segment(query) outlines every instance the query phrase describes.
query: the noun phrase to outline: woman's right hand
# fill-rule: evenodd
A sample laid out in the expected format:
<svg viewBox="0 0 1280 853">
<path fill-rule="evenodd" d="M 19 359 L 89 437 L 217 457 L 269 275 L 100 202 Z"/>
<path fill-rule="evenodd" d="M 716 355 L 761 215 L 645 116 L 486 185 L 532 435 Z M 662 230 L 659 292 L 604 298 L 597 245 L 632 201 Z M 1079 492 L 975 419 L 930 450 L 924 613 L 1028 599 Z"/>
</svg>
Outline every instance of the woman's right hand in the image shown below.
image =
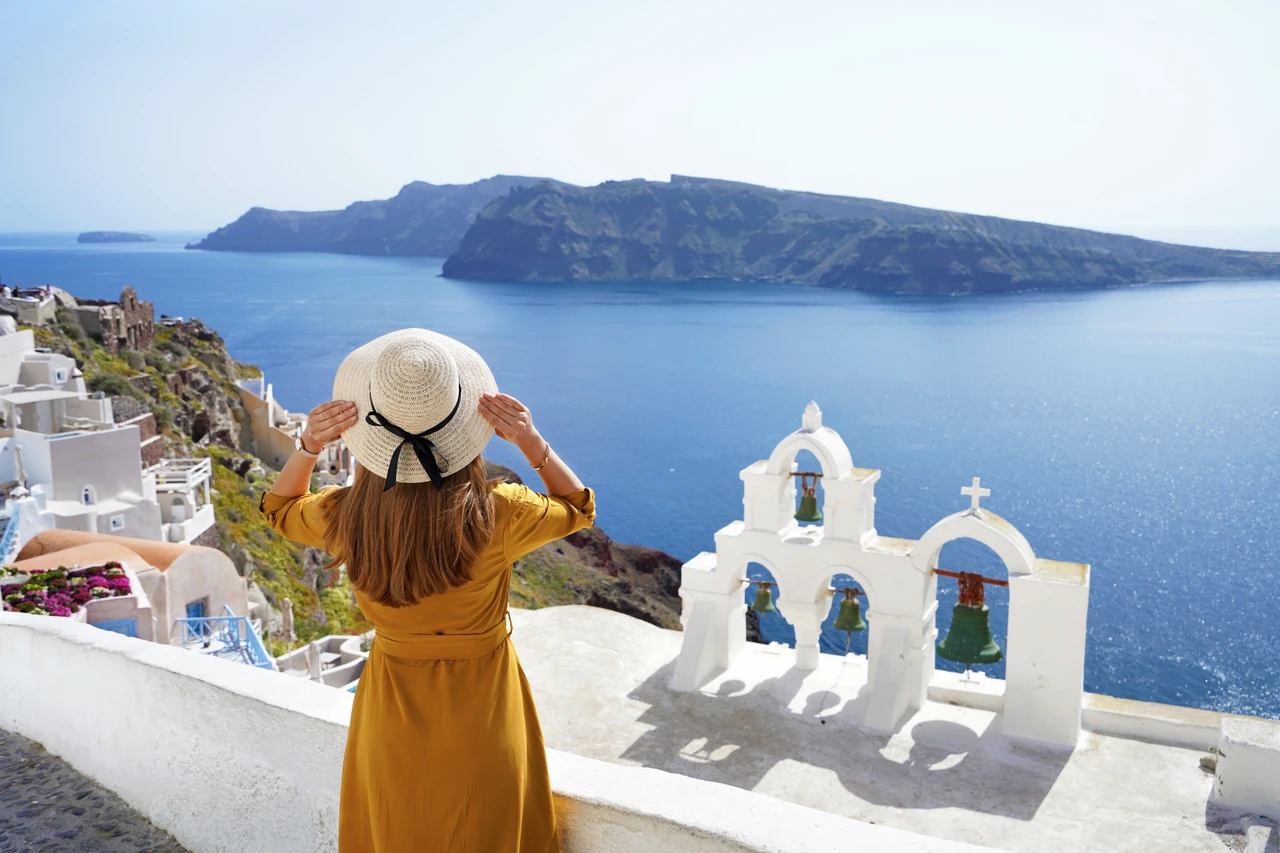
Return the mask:
<svg viewBox="0 0 1280 853">
<path fill-rule="evenodd" d="M 305 449 L 311 452 L 319 452 L 329 443 L 339 438 L 341 434 L 356 424 L 358 417 L 357 405 L 353 402 L 340 400 L 326 402 L 316 407 L 308 414 L 307 421 L 302 433 L 301 441 Z"/>
<path fill-rule="evenodd" d="M 299 440 L 307 453 L 293 452 L 270 489 L 270 493 L 287 498 L 296 497 L 308 493 L 316 459 L 312 454 L 319 454 L 329 442 L 336 440 L 344 431 L 355 425 L 358 417 L 356 404 L 345 401 L 330 401 L 314 408 L 309 414 Z"/>
</svg>

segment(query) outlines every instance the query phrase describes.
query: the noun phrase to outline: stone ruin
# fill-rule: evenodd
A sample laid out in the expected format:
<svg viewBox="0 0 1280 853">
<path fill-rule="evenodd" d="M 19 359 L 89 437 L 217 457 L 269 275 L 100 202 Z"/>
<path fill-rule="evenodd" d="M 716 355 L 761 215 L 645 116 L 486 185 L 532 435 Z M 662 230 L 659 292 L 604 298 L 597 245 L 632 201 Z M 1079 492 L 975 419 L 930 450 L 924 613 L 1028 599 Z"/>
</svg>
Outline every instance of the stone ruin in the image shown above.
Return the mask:
<svg viewBox="0 0 1280 853">
<path fill-rule="evenodd" d="M 77 299 L 75 310 L 81 325 L 87 334 L 100 340 L 107 351 L 114 356 L 123 351 L 145 351 L 155 344 L 155 317 L 153 303 L 139 301 L 133 288 L 125 286 L 117 303 L 104 300 Z"/>
</svg>

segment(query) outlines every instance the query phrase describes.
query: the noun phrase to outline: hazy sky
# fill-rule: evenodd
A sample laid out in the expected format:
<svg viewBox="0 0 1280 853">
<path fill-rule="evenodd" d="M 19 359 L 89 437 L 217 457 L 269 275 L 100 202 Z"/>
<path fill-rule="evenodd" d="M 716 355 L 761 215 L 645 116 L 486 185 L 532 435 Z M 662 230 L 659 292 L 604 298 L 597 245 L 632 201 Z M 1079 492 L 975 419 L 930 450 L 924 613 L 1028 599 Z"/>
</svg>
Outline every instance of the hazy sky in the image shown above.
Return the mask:
<svg viewBox="0 0 1280 853">
<path fill-rule="evenodd" d="M 406 181 L 465 182 L 498 173 L 550 176 L 573 182 L 691 174 L 1089 227 L 1280 226 L 1280 1 L 1050 2 L 850 2 L 647 0 L 643 2 L 460 2 L 153 0 L 98 2 L 0 0 L 0 230 L 211 229 L 255 206 L 319 210 L 394 194 Z"/>
</svg>

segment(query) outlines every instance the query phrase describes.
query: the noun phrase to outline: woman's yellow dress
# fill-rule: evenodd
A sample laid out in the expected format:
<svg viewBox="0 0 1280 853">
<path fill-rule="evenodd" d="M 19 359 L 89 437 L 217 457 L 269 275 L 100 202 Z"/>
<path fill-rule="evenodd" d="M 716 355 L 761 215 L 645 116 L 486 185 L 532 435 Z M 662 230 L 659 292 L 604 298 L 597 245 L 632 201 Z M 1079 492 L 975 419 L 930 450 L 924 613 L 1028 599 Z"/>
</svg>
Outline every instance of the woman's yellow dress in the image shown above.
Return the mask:
<svg viewBox="0 0 1280 853">
<path fill-rule="evenodd" d="M 593 493 L 587 488 L 564 497 L 546 497 L 521 485 L 503 484 L 494 489 L 496 523 L 493 540 L 473 570 L 473 580 L 408 607 L 394 608 L 372 602 L 356 592 L 358 607 L 378 631 L 356 693 L 344 760 L 340 807 L 339 850 L 343 853 L 544 853 L 559 850 L 543 739 L 530 688 L 508 636 L 507 606 L 512 562 L 544 544 L 591 525 L 595 515 Z M 296 542 L 324 549 L 326 527 L 318 493 L 288 499 L 265 493 L 259 507 L 275 531 Z"/>
</svg>

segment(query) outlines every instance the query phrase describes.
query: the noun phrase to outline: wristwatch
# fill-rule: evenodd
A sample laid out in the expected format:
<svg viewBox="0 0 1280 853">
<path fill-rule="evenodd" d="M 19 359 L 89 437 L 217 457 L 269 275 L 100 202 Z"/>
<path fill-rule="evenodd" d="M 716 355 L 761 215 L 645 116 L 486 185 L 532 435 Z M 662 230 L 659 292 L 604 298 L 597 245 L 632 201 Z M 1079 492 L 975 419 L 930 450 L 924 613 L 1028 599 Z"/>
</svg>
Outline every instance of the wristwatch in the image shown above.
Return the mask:
<svg viewBox="0 0 1280 853">
<path fill-rule="evenodd" d="M 303 455 L 314 459 L 319 457 L 320 453 L 307 450 L 303 444 L 301 434 L 295 439 L 295 451 Z"/>
</svg>

